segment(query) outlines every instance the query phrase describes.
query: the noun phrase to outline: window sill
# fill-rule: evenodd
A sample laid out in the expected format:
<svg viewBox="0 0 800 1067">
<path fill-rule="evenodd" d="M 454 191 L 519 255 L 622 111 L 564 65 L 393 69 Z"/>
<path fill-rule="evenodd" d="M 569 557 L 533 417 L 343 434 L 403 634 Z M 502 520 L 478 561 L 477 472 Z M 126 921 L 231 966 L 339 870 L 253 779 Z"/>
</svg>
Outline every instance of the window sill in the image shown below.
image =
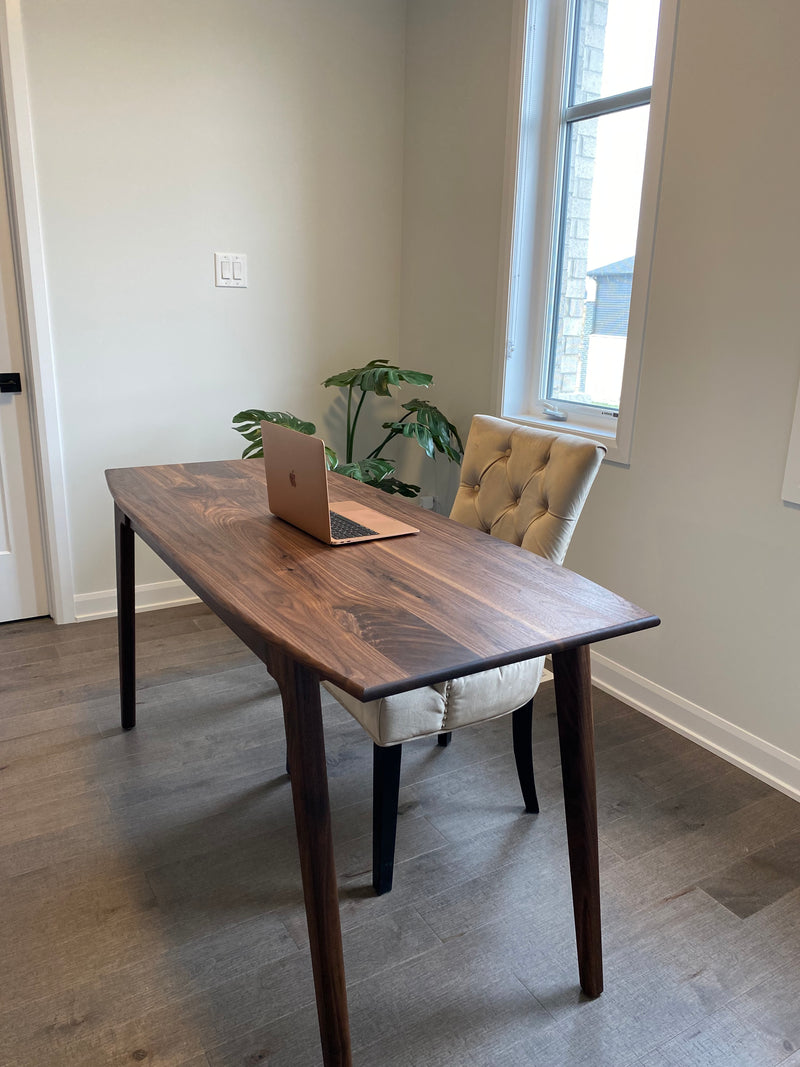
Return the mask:
<svg viewBox="0 0 800 1067">
<path fill-rule="evenodd" d="M 607 450 L 604 462 L 627 466 L 630 462 L 630 448 L 624 448 L 618 440 L 616 425 L 607 431 L 569 418 L 565 421 L 550 419 L 544 416 L 513 414 L 502 416 L 512 422 L 547 430 L 554 433 L 564 433 L 582 436 L 595 441 L 605 446 Z"/>
</svg>

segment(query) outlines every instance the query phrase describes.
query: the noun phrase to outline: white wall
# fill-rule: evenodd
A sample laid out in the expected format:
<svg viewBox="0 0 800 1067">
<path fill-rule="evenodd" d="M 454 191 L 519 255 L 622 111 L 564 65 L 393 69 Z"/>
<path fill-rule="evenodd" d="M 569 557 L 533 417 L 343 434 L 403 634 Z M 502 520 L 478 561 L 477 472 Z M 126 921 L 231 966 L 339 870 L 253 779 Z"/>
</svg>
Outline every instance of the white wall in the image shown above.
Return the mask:
<svg viewBox="0 0 800 1067">
<path fill-rule="evenodd" d="M 800 676 L 796 667 L 800 594 L 800 510 L 781 503 L 781 489 L 800 366 L 798 318 L 800 219 L 797 202 L 800 143 L 795 135 L 796 78 L 793 43 L 800 33 L 800 7 L 792 0 L 766 0 L 758 5 L 722 0 L 694 0 L 681 6 L 643 369 L 631 467 L 604 469 L 575 541 L 570 563 L 663 615 L 663 627 L 651 635 L 617 641 L 604 652 L 632 670 L 796 756 L 800 756 Z"/>
<path fill-rule="evenodd" d="M 498 273 L 513 0 L 409 0 L 406 37 L 406 105 L 403 210 L 403 254 L 401 308 L 401 351 L 404 364 L 433 372 L 435 381 L 429 399 L 441 406 L 466 436 L 472 414 L 488 407 L 494 373 L 493 354 Z M 427 466 L 418 473 L 446 501 L 458 472 L 439 460 L 434 470 Z"/>
<path fill-rule="evenodd" d="M 383 354 L 437 375 L 435 399 L 466 430 L 471 413 L 492 410 L 497 283 L 503 240 L 503 174 L 514 0 L 243 0 L 223 7 L 206 0 L 23 0 L 24 16 L 78 592 L 111 587 L 110 506 L 101 475 L 105 466 L 237 455 L 239 443 L 228 427 L 231 413 L 248 404 L 294 408 L 319 419 L 332 399 L 316 386 L 326 372 Z M 602 646 L 605 676 L 703 738 L 800 789 L 800 695 L 795 651 L 800 593 L 800 510 L 781 504 L 780 491 L 800 363 L 797 322 L 800 151 L 795 130 L 794 44 L 800 31 L 797 0 L 693 0 L 682 4 L 633 463 L 602 469 L 569 557 L 569 565 L 662 615 L 662 628 Z M 248 253 L 252 283 L 246 292 L 214 291 L 210 281 L 214 248 Z M 450 472 L 438 463 L 435 490 L 446 496 Z M 150 562 L 139 573 L 146 582 L 164 574 Z"/>
<path fill-rule="evenodd" d="M 318 385 L 329 373 L 373 357 L 397 358 L 399 288 L 405 7 L 402 0 L 243 0 L 228 4 L 199 0 L 23 0 L 22 8 L 64 450 L 76 593 L 86 596 L 114 585 L 111 507 L 102 472 L 107 467 L 237 456 L 244 442 L 229 428 L 232 414 L 244 407 L 286 408 L 320 420 L 333 398 Z M 247 291 L 213 288 L 213 250 L 246 252 L 250 277 Z M 169 572 L 148 552 L 136 576 L 141 583 L 169 577 Z"/>
<path fill-rule="evenodd" d="M 568 556 L 568 565 L 663 616 L 660 629 L 601 645 L 604 679 L 717 748 L 800 793 L 800 685 L 797 667 L 798 609 L 800 602 L 800 510 L 781 504 L 780 492 L 800 366 L 798 319 L 800 216 L 796 202 L 800 152 L 796 131 L 796 42 L 800 33 L 800 7 L 795 0 L 692 0 L 681 5 L 673 95 L 655 251 L 655 266 L 631 467 L 603 467 Z M 491 372 L 498 251 L 501 244 L 501 184 L 510 1 L 409 0 L 402 359 L 421 353 L 434 366 L 458 415 L 492 410 Z"/>
</svg>

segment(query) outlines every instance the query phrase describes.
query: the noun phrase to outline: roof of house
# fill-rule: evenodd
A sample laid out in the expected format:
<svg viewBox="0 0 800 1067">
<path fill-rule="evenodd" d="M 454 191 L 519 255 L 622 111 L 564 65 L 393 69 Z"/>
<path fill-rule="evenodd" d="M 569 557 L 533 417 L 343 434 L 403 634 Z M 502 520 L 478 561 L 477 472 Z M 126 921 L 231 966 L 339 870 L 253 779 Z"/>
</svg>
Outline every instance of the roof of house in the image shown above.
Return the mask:
<svg viewBox="0 0 800 1067">
<path fill-rule="evenodd" d="M 634 255 L 597 268 L 586 272 L 588 276 L 594 278 L 613 275 L 627 275 L 633 273 L 634 263 Z"/>
</svg>

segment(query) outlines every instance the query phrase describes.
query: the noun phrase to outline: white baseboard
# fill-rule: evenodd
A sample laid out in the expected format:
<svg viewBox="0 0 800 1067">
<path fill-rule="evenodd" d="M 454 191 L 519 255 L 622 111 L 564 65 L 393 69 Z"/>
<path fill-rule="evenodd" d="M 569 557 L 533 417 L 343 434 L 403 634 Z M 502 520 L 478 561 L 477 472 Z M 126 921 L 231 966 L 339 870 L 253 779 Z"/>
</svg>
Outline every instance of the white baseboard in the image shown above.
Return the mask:
<svg viewBox="0 0 800 1067">
<path fill-rule="evenodd" d="M 178 578 L 135 586 L 136 612 L 160 609 L 197 601 L 198 597 Z M 74 605 L 76 621 L 81 621 L 115 616 L 117 612 L 115 588 L 90 593 L 76 594 L 74 598 Z"/>
<path fill-rule="evenodd" d="M 694 703 L 593 651 L 592 656 L 592 678 L 595 685 L 781 791 L 796 800 L 800 800 L 800 759 Z"/>
</svg>

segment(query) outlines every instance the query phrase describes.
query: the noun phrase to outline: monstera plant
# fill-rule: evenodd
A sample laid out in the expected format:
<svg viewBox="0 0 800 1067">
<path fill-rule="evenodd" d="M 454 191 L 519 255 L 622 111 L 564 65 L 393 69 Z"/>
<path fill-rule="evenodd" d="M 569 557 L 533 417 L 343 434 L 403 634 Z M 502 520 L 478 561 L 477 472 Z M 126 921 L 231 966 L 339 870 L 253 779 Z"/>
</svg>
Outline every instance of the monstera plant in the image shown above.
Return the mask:
<svg viewBox="0 0 800 1067">
<path fill-rule="evenodd" d="M 322 383 L 326 387 L 338 387 L 347 390 L 346 437 L 343 462 L 333 449 L 326 447 L 328 468 L 341 474 L 377 487 L 386 492 L 415 498 L 421 487 L 395 477 L 396 463 L 381 454 L 394 438 L 403 437 L 416 441 L 430 457 L 435 459 L 437 453 L 445 455 L 449 461 L 460 463 L 463 453 L 463 445 L 457 429 L 437 407 L 423 399 L 413 399 L 401 405 L 405 413 L 401 418 L 383 423 L 381 428 L 387 432 L 382 441 L 362 459 L 354 460 L 356 430 L 365 400 L 369 393 L 379 396 L 392 396 L 391 389 L 404 383 L 426 388 L 432 383 L 432 375 L 422 372 L 402 369 L 383 360 L 374 360 L 363 366 L 332 375 Z M 288 412 L 248 409 L 233 416 L 233 426 L 248 442 L 243 452 L 243 458 L 263 456 L 260 424 L 262 420 L 279 424 L 309 435 L 315 434 L 316 426 Z"/>
</svg>

